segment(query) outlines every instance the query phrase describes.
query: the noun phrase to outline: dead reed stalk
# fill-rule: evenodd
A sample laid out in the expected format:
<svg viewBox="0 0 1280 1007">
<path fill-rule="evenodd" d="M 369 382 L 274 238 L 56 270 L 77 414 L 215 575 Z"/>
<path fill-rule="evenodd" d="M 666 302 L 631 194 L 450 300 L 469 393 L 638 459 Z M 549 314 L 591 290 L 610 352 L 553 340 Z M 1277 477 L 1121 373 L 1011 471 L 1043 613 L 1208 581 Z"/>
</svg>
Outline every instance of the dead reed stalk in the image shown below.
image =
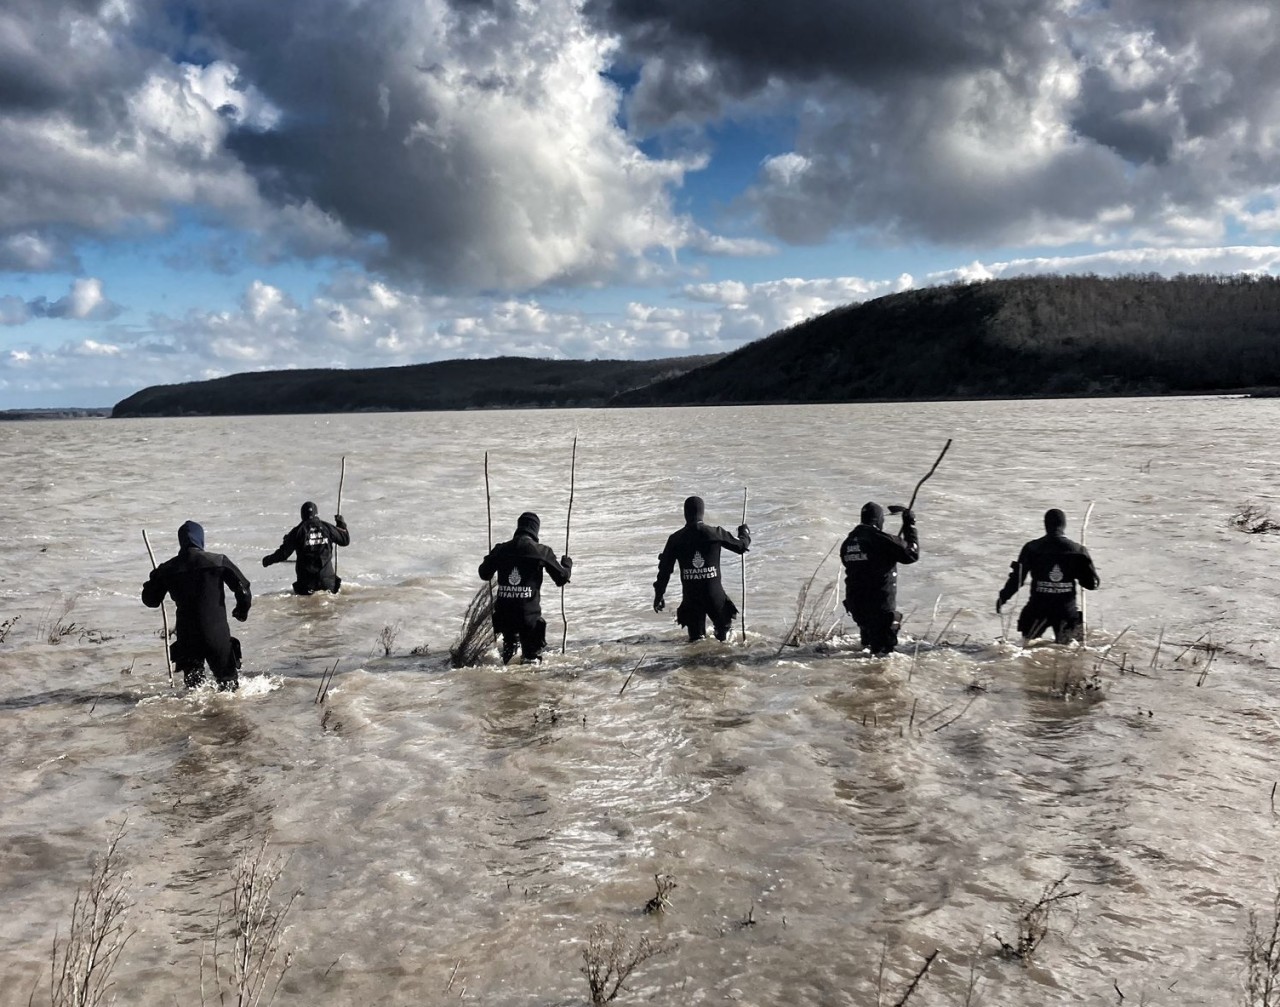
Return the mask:
<svg viewBox="0 0 1280 1007">
<path fill-rule="evenodd" d="M 1278 888 L 1265 919 L 1260 922 L 1256 911 L 1250 910 L 1248 918 L 1248 928 L 1244 950 L 1246 962 L 1245 1007 L 1277 1007 L 1280 1003 L 1280 890 Z"/>
<path fill-rule="evenodd" d="M 476 593 L 466 610 L 459 636 L 450 649 L 450 661 L 453 668 L 473 667 L 479 664 L 494 646 L 496 639 L 492 623 L 493 603 L 491 586 L 487 582 Z"/>
<path fill-rule="evenodd" d="M 101 856 L 94 862 L 87 886 L 78 889 L 73 903 L 69 930 L 64 940 L 55 933 L 50 960 L 50 1007 L 97 1007 L 113 1001 L 109 998 L 113 983 L 112 975 L 125 945 L 136 931 L 126 928 L 125 916 L 132 903 L 124 888 L 124 874 L 120 861 L 119 846 L 126 828 L 123 821 L 116 829 Z M 28 1004 L 34 1004 L 34 990 Z"/>
<path fill-rule="evenodd" d="M 200 1004 L 215 1003 L 222 1007 L 260 1007 L 273 1003 L 284 976 L 292 964 L 292 952 L 281 953 L 286 917 L 301 891 L 294 889 L 283 902 L 274 901 L 272 893 L 287 863 L 287 857 L 268 857 L 266 836 L 255 845 L 247 845 L 242 849 L 232 869 L 230 897 L 220 904 L 211 946 L 200 959 Z M 207 969 L 216 995 L 208 998 L 205 987 Z"/>
<path fill-rule="evenodd" d="M 1003 940 L 999 934 L 993 934 L 1001 947 L 1001 953 L 1006 957 L 1023 963 L 1027 962 L 1050 931 L 1050 920 L 1053 908 L 1065 900 L 1076 898 L 1081 895 L 1080 891 L 1070 892 L 1064 891 L 1067 878 L 1066 874 L 1047 886 L 1038 900 L 1017 917 L 1018 935 L 1016 944 L 1011 944 Z M 1019 909 L 1026 907 L 1024 902 Z"/>
</svg>

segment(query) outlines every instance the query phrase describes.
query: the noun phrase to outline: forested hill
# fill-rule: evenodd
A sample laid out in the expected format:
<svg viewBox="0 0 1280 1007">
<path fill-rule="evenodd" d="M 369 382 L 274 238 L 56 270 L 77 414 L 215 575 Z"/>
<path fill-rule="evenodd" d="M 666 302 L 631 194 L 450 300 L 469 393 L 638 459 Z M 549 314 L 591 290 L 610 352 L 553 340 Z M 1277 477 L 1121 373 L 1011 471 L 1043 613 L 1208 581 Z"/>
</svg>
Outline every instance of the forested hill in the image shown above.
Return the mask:
<svg viewBox="0 0 1280 1007">
<path fill-rule="evenodd" d="M 1280 387 L 1280 279 L 1274 277 L 1134 276 L 1115 278 L 1052 276 L 989 281 L 913 290 L 838 309 L 750 344 L 699 369 L 617 396 L 614 405 L 651 405 L 854 401 L 859 400 L 1188 393 Z"/>
<path fill-rule="evenodd" d="M 244 373 L 210 380 L 146 388 L 115 404 L 113 417 L 319 413 L 370 410 L 401 411 L 484 408 L 600 406 L 620 392 L 715 361 L 716 355 L 644 361 L 563 361 L 508 357 L 477 360 L 457 360 L 390 368 L 346 370 L 297 370 Z"/>
</svg>

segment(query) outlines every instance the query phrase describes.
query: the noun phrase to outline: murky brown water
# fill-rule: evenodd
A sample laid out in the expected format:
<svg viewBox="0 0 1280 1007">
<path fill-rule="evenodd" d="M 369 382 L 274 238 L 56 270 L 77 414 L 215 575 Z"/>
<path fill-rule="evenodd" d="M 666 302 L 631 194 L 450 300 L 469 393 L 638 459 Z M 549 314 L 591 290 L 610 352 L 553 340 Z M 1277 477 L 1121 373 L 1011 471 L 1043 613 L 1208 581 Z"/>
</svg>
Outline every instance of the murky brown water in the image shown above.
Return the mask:
<svg viewBox="0 0 1280 1007">
<path fill-rule="evenodd" d="M 598 921 L 675 945 L 639 969 L 618 1002 L 874 1005 L 883 954 L 883 1004 L 894 1004 L 928 953 L 940 952 L 911 1004 L 965 1004 L 1010 1004 L 1121 1003 L 1240 1004 L 1247 910 L 1271 905 L 1277 866 L 1277 614 L 1279 538 L 1242 536 L 1225 525 L 1241 502 L 1273 498 L 1279 402 L 1183 399 L 649 411 L 476 413 L 0 425 L 9 489 L 0 539 L 0 620 L 21 616 L 0 648 L 0 753 L 6 766 L 0 829 L 0 1003 L 26 1003 L 89 862 L 122 819 L 137 929 L 116 970 L 121 1004 L 199 1004 L 199 963 L 236 848 L 262 833 L 291 857 L 280 890 L 302 889 L 286 940 L 296 956 L 277 1003 L 583 1004 L 582 946 Z M 449 670 L 446 659 L 486 544 L 483 454 L 489 450 L 496 537 L 508 537 L 520 510 L 539 510 L 547 543 L 562 548 L 570 442 L 579 433 L 568 651 L 540 668 Z M 918 503 L 924 558 L 900 577 L 908 643 L 889 661 L 854 660 L 850 640 L 775 654 L 801 585 L 867 499 L 902 501 L 949 436 L 956 443 Z M 180 695 L 166 686 L 156 615 L 136 600 L 148 567 L 140 528 L 165 557 L 184 518 L 203 522 L 210 547 L 240 561 L 257 595 L 243 638 L 249 681 L 240 696 Z M 670 618 L 649 611 L 657 555 L 689 492 L 706 496 L 710 521 L 735 526 L 749 486 L 748 643 L 685 645 Z M 1074 535 L 1087 502 L 1098 501 L 1088 535 L 1105 587 L 1090 598 L 1090 650 L 1010 646 L 991 607 L 1009 562 L 1053 504 L 1068 510 Z M 342 453 L 349 458 L 343 505 L 355 540 L 339 561 L 347 588 L 339 598 L 292 598 L 290 567 L 260 568 L 307 497 L 331 514 Z M 1073 892 L 1028 967 L 998 958 L 993 933 L 1015 937 L 1014 910 L 1063 876 Z M 657 873 L 676 877 L 670 912 L 644 916 Z M 1204 651 L 1180 652 L 1195 639 L 1221 647 L 1200 687 Z M 1061 686 L 1086 680 L 1098 667 L 1101 687 L 1064 700 Z M 314 703 L 319 677 L 339 661 L 328 703 Z M 548 595 L 549 635 L 559 641 L 558 596 Z M 391 657 L 377 643 L 384 626 L 399 626 Z M 58 621 L 78 626 L 55 646 L 46 638 Z M 738 596 L 737 561 L 727 560 L 726 579 Z"/>
</svg>

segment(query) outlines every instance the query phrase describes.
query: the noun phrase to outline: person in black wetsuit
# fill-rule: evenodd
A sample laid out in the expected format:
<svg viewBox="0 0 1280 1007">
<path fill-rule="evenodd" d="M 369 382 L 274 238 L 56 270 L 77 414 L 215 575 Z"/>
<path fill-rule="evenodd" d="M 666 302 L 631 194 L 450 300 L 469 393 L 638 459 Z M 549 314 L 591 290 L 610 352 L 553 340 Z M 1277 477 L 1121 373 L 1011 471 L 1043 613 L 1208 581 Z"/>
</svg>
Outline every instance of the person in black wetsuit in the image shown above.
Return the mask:
<svg viewBox="0 0 1280 1007">
<path fill-rule="evenodd" d="M 741 555 L 748 551 L 751 540 L 749 528 L 744 524 L 739 526 L 736 537 L 720 527 L 712 527 L 703 523 L 704 503 L 701 497 L 691 496 L 684 501 L 685 526 L 670 536 L 660 554 L 653 606 L 655 613 L 665 610 L 665 591 L 677 561 L 680 568 L 682 600 L 677 610 L 677 623 L 687 629 L 690 642 L 706 636 L 706 619 L 711 618 L 716 639 L 724 641 L 739 610 L 723 590 L 720 571 L 720 556 L 722 547 Z"/>
<path fill-rule="evenodd" d="M 349 546 L 350 538 L 346 523 L 341 515 L 335 515 L 334 525 L 318 518 L 316 505 L 309 501 L 301 506 L 301 522 L 285 534 L 281 546 L 274 552 L 262 558 L 262 565 L 266 567 L 285 561 L 296 551 L 294 593 L 301 595 L 309 595 L 317 591 L 338 592 L 342 583 L 335 570 L 333 546 Z"/>
<path fill-rule="evenodd" d="M 519 517 L 515 535 L 510 541 L 498 544 L 487 554 L 479 567 L 479 577 L 487 582 L 497 574 L 497 584 L 493 612 L 493 627 L 502 638 L 501 653 L 503 664 L 508 663 L 515 652 L 518 640 L 524 662 L 539 662 L 546 645 L 546 623 L 541 617 L 540 592 L 544 569 L 558 587 L 568 584 L 573 562 L 567 554 L 557 560 L 552 550 L 539 542 L 540 520 L 536 513 L 526 512 Z"/>
<path fill-rule="evenodd" d="M 890 512 L 902 514 L 901 535 L 893 535 L 883 530 L 885 511 L 878 503 L 868 502 L 862 507 L 859 525 L 852 530 L 841 545 L 840 554 L 846 572 L 844 606 L 859 626 L 862 646 L 876 656 L 888 655 L 897 645 L 902 613 L 896 611 L 897 565 L 915 563 L 919 558 L 919 544 L 914 513 L 911 509 L 899 506 L 890 507 Z"/>
<path fill-rule="evenodd" d="M 1024 638 L 1024 644 L 1053 628 L 1056 643 L 1083 642 L 1083 619 L 1076 605 L 1076 584 L 1087 590 L 1097 589 L 1100 581 L 1088 549 L 1065 536 L 1066 516 L 1057 508 L 1046 511 L 1044 519 L 1046 535 L 1025 544 L 1011 567 L 1010 573 L 997 598 L 996 612 L 1000 613 L 1004 605 L 1015 595 L 1026 578 L 1031 576 L 1030 597 L 1018 617 L 1017 628 Z"/>
<path fill-rule="evenodd" d="M 142 589 L 142 601 L 147 607 L 160 608 L 166 593 L 173 598 L 176 608 L 175 639 L 170 649 L 171 659 L 189 687 L 196 687 L 204 681 L 204 667 L 207 661 L 220 690 L 233 691 L 238 688 L 238 671 L 241 662 L 239 641 L 232 637 L 227 623 L 223 587 L 229 587 L 237 599 L 232 614 L 239 622 L 247 619 L 252 600 L 249 582 L 235 565 L 223 555 L 204 551 L 204 529 L 194 521 L 187 521 L 178 530 L 180 552 L 154 569 Z"/>
</svg>

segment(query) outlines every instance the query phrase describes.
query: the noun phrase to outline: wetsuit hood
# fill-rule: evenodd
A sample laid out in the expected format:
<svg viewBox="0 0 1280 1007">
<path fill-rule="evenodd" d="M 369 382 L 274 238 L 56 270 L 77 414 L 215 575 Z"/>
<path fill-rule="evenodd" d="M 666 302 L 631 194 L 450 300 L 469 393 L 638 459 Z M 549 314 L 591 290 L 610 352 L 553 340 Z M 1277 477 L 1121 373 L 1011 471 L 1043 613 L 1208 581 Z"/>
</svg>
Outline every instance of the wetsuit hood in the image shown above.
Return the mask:
<svg viewBox="0 0 1280 1007">
<path fill-rule="evenodd" d="M 882 531 L 885 514 L 883 507 L 875 502 L 868 502 L 862 506 L 860 518 L 862 524 L 871 526 Z"/>
<path fill-rule="evenodd" d="M 1065 534 L 1066 524 L 1066 516 L 1062 510 L 1056 508 L 1048 510 L 1045 514 L 1044 519 L 1045 529 L 1048 534 L 1060 535 Z"/>
<path fill-rule="evenodd" d="M 316 517 L 318 511 L 317 506 L 314 502 L 308 501 L 303 503 L 300 510 L 301 517 L 304 521 Z"/>
<path fill-rule="evenodd" d="M 537 514 L 532 512 L 525 512 L 518 517 L 516 532 L 518 534 L 525 534 L 537 541 L 540 529 L 540 520 Z"/>
<path fill-rule="evenodd" d="M 703 499 L 697 496 L 690 496 L 685 501 L 683 506 L 684 516 L 687 524 L 696 524 L 704 519 L 705 505 Z"/>
<path fill-rule="evenodd" d="M 205 543 L 203 527 L 199 524 L 189 520 L 178 528 L 178 539 L 181 548 L 193 547 L 203 549 Z"/>
</svg>

